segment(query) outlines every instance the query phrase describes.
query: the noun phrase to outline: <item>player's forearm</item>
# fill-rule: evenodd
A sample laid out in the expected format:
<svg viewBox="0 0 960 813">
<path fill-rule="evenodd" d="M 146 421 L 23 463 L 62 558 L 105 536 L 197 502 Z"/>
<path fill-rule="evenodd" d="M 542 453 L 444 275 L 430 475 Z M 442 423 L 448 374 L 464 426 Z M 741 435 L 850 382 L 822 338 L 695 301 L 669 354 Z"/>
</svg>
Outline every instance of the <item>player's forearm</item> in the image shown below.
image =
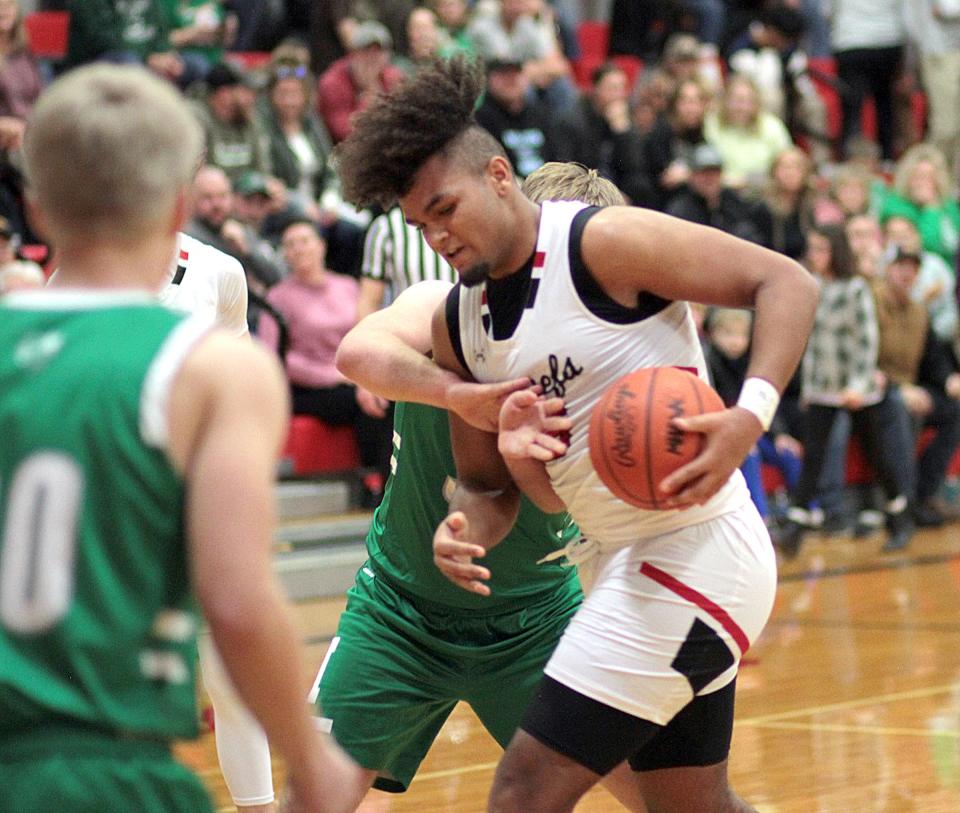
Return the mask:
<svg viewBox="0 0 960 813">
<path fill-rule="evenodd" d="M 782 394 L 803 355 L 813 322 L 819 293 L 813 277 L 791 261 L 792 268 L 786 267 L 784 272 L 772 276 L 758 288 L 755 298 L 755 317 L 750 364 L 746 376 L 762 378 L 772 383 Z"/>
<path fill-rule="evenodd" d="M 515 488 L 492 492 L 473 489 L 459 483 L 450 501 L 450 511 L 462 511 L 467 518 L 470 529 L 470 541 L 480 545 L 489 550 L 501 542 L 513 527 L 519 511 L 520 494 Z"/>
<path fill-rule="evenodd" d="M 556 493 L 553 488 L 544 465 L 538 461 L 531 459 L 522 460 L 514 459 L 506 459 L 505 461 L 514 481 L 525 496 L 539 508 L 546 513 L 554 513 L 566 510 L 566 506 Z"/>
<path fill-rule="evenodd" d="M 348 334 L 339 346 L 336 357 L 336 364 L 339 371 L 356 384 L 382 397 L 395 401 L 407 401 L 426 404 L 444 409 L 448 408 L 448 394 L 451 386 L 462 382 L 454 372 L 440 368 L 431 359 L 387 331 L 372 332 Z"/>
</svg>

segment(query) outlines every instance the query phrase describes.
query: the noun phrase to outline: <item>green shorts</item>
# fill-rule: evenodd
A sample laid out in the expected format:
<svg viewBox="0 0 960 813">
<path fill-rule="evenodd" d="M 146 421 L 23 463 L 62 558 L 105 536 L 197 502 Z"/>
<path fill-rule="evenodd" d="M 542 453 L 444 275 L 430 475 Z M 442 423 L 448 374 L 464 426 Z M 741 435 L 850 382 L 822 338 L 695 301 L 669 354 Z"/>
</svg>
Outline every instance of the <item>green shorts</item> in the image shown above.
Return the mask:
<svg viewBox="0 0 960 813">
<path fill-rule="evenodd" d="M 140 813 L 212 813 L 212 805 L 199 779 L 171 756 L 169 744 L 160 741 L 116 739 L 102 733 L 64 727 L 20 734 L 0 734 L 0 811 L 16 811 L 20 813 L 49 813 L 54 810 L 74 813 L 104 813 L 108 811 L 136 811 Z"/>
<path fill-rule="evenodd" d="M 321 673 L 316 710 L 328 721 L 335 739 L 362 767 L 380 773 L 374 787 L 395 792 L 406 790 L 436 736 L 458 700 L 467 702 L 496 741 L 506 747 L 542 675 L 543 669 L 582 598 L 577 580 L 569 580 L 547 595 L 537 596 L 521 607 L 492 615 L 443 607 L 403 593 L 374 574 L 368 562 L 357 575 Z"/>
</svg>

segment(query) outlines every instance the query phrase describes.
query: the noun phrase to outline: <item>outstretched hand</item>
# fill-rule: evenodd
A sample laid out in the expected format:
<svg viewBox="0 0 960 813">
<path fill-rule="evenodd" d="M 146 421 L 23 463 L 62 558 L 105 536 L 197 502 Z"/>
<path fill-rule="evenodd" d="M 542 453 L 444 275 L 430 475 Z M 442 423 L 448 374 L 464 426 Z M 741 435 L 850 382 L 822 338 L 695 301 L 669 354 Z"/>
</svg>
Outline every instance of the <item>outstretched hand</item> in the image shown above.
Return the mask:
<svg viewBox="0 0 960 813">
<path fill-rule="evenodd" d="M 758 419 L 750 412 L 740 407 L 733 407 L 719 412 L 713 412 L 691 417 L 673 419 L 673 425 L 686 432 L 698 432 L 705 435 L 704 447 L 697 457 L 665 478 L 660 485 L 661 490 L 670 496 L 666 503 L 667 507 L 681 509 L 704 503 L 714 496 L 727 481 L 732 473 L 740 466 L 762 433 L 762 427 Z"/>
<path fill-rule="evenodd" d="M 501 408 L 506 398 L 512 393 L 529 386 L 530 382 L 528 378 L 519 378 L 509 381 L 487 384 L 464 382 L 452 385 L 447 394 L 448 407 L 470 425 L 487 432 L 494 433 L 498 432 L 498 424 Z"/>
<path fill-rule="evenodd" d="M 450 581 L 465 590 L 486 596 L 490 596 L 490 589 L 485 582 L 490 579 L 490 570 L 474 563 L 472 559 L 485 557 L 487 551 L 483 546 L 469 542 L 469 523 L 464 513 L 458 510 L 448 515 L 436 530 L 433 541 L 434 559 L 435 564 Z"/>
<path fill-rule="evenodd" d="M 499 453 L 506 459 L 532 459 L 542 462 L 548 462 L 564 455 L 569 445 L 558 436 L 569 432 L 572 425 L 571 419 L 566 416 L 563 399 L 556 397 L 544 399 L 538 393 L 538 388 L 526 388 L 510 395 L 505 401 L 500 411 L 498 445 Z"/>
</svg>

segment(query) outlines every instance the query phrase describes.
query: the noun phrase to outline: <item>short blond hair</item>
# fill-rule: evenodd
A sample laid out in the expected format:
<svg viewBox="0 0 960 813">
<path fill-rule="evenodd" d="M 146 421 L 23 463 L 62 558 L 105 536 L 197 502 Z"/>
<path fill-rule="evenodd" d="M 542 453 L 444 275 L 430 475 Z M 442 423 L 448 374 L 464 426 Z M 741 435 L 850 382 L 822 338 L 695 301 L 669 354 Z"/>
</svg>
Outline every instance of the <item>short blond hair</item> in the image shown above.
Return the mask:
<svg viewBox="0 0 960 813">
<path fill-rule="evenodd" d="M 178 194 L 189 184 L 203 148 L 202 130 L 183 99 L 172 86 L 139 67 L 98 64 L 71 71 L 48 88 L 38 100 L 27 127 L 23 149 L 29 194 L 41 210 L 52 238 L 82 232 L 92 238 L 127 243 L 138 240 L 171 215 Z"/>
<path fill-rule="evenodd" d="M 536 204 L 546 201 L 577 200 L 596 206 L 625 205 L 625 200 L 623 195 L 613 182 L 599 176 L 597 171 L 575 162 L 548 162 L 529 175 L 524 181 L 521 187 L 522 192 Z"/>
</svg>

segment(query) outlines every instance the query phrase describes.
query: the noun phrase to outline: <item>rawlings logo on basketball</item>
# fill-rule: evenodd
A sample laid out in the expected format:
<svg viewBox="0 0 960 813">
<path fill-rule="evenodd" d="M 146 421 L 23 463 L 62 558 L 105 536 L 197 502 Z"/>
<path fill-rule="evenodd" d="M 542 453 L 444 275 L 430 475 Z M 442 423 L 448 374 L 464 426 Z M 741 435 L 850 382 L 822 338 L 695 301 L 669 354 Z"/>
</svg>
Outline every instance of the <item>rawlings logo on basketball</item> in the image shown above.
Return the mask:
<svg viewBox="0 0 960 813">
<path fill-rule="evenodd" d="M 632 453 L 633 438 L 637 424 L 634 405 L 629 402 L 637 396 L 629 387 L 624 386 L 617 389 L 614 398 L 614 403 L 607 416 L 614 426 L 614 437 L 611 451 L 617 464 L 626 467 L 632 467 L 636 465 L 636 461 Z"/>
<path fill-rule="evenodd" d="M 685 432 L 671 423 L 668 424 L 666 437 L 668 454 L 680 455 L 683 443 Z M 668 406 L 671 414 L 671 418 L 682 418 L 685 414 L 684 401 L 679 398 L 672 398 Z"/>
<path fill-rule="evenodd" d="M 703 434 L 686 432 L 673 425 L 674 420 L 724 410 L 720 396 L 704 381 L 689 372 L 669 367 L 640 368 L 609 384 L 592 410 L 588 436 L 590 459 L 598 477 L 614 497 L 645 510 L 669 509 L 669 496 L 660 490 L 664 478 L 699 455 L 703 445 Z"/>
</svg>

